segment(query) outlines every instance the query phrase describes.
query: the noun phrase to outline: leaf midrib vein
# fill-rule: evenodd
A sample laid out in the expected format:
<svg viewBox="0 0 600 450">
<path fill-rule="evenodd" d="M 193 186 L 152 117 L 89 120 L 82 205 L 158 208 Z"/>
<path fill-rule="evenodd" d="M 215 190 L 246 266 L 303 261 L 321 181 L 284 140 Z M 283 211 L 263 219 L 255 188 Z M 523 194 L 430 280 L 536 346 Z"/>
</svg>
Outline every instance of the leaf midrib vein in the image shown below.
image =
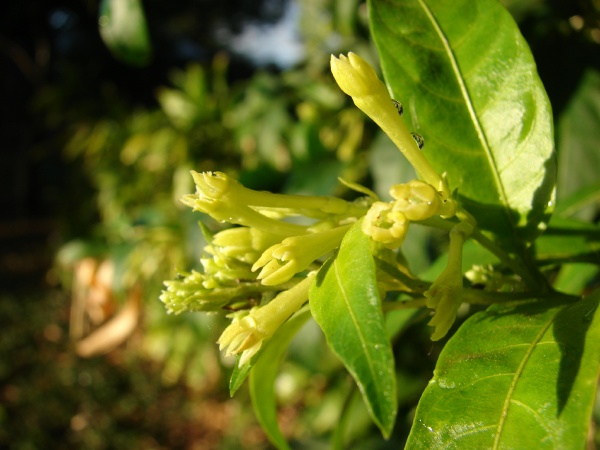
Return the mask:
<svg viewBox="0 0 600 450">
<path fill-rule="evenodd" d="M 350 302 L 343 285 L 339 272 L 337 261 L 333 263 L 337 283 L 339 287 L 339 291 L 342 297 L 348 311 L 351 319 L 354 325 L 360 340 L 362 348 L 364 349 L 369 369 L 371 373 L 373 381 L 375 378 L 375 372 L 374 367 L 367 348 L 366 341 L 364 338 L 362 330 L 359 326 L 359 323 L 354 313 L 354 312 L 350 306 Z"/>
<path fill-rule="evenodd" d="M 508 221 L 514 226 L 516 225 L 512 216 L 507 210 L 509 207 L 508 199 L 502 183 L 500 177 L 496 163 L 486 136 L 476 114 L 472 101 L 453 51 L 445 35 L 435 17 L 427 5 L 424 0 L 417 0 L 430 21 L 443 44 L 451 64 L 453 72 L 454 72 L 474 127 L 487 158 L 491 167 L 495 182 L 501 198 Z"/>
</svg>

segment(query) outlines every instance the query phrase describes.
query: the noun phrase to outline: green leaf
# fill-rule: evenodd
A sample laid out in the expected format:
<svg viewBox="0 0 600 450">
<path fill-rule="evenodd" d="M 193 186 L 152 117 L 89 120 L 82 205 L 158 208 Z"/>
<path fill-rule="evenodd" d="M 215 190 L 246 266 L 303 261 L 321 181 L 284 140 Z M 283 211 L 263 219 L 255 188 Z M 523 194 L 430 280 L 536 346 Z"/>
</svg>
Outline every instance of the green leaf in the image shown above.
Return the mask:
<svg viewBox="0 0 600 450">
<path fill-rule="evenodd" d="M 144 66 L 151 62 L 152 52 L 144 11 L 140 0 L 103 0 L 100 7 L 99 21 L 101 37 L 114 56 L 122 61 L 133 65 Z"/>
<path fill-rule="evenodd" d="M 469 318 L 446 345 L 441 354 L 432 379 L 420 401 L 407 445 L 408 449 L 469 448 L 519 448 L 554 449 L 563 448 L 584 449 L 594 400 L 600 357 L 600 314 L 597 307 L 600 300 L 600 291 L 584 300 L 566 305 L 548 301 L 543 301 L 515 306 L 494 306 Z"/>
<path fill-rule="evenodd" d="M 458 189 L 459 200 L 476 217 L 481 228 L 492 231 L 509 246 L 517 247 L 522 239 L 531 240 L 539 233 L 539 224 L 547 220 L 555 184 L 556 161 L 553 145 L 551 108 L 529 49 L 509 13 L 495 0 L 461 0 L 452 2 L 439 0 L 370 0 L 371 31 L 379 51 L 383 72 L 393 96 L 404 104 L 405 118 L 425 140 L 424 151 L 436 170 L 447 173 L 451 189 Z"/>
<path fill-rule="evenodd" d="M 598 152 L 598 143 L 600 139 L 600 128 L 598 124 L 600 116 L 600 72 L 589 70 L 584 74 L 580 85 L 560 119 L 558 126 L 558 150 L 560 171 L 558 175 L 558 195 L 561 202 L 582 189 L 593 186 L 598 187 L 598 167 L 600 167 L 600 152 Z M 582 219 L 591 219 L 594 214 L 594 208 L 588 208 L 576 216 Z M 596 209 L 598 209 L 598 191 L 596 191 Z"/>
<path fill-rule="evenodd" d="M 290 449 L 278 426 L 276 401 L 274 389 L 274 385 L 281 359 L 290 342 L 297 332 L 306 322 L 310 316 L 309 309 L 305 307 L 293 316 L 279 329 L 275 335 L 264 344 L 264 348 L 245 366 L 234 373 L 231 378 L 230 387 L 231 396 L 238 389 L 250 371 L 249 385 L 252 402 L 255 413 L 263 429 L 273 444 L 280 449 Z"/>
<path fill-rule="evenodd" d="M 551 220 L 547 230 L 541 237 L 536 240 L 535 247 L 537 259 L 546 262 L 563 262 L 588 261 L 596 264 L 600 264 L 600 227 L 589 223 L 583 222 L 573 219 L 565 219 L 555 215 Z"/>
<path fill-rule="evenodd" d="M 586 287 L 599 273 L 599 268 L 597 264 L 581 263 L 575 263 L 571 264 L 564 264 L 562 265 L 553 285 L 554 289 L 567 294 L 580 295 Z"/>
<path fill-rule="evenodd" d="M 374 262 L 370 252 L 369 238 L 362 232 L 360 221 L 350 229 L 344 238 L 337 256 L 327 261 L 320 271 L 309 293 L 309 303 L 313 316 L 323 331 L 331 348 L 340 358 L 357 383 L 372 418 L 385 436 L 389 437 L 394 426 L 397 407 L 396 383 L 394 369 L 394 361 L 390 343 L 386 336 L 386 330 L 376 283 Z"/>
<path fill-rule="evenodd" d="M 555 211 L 555 214 L 565 217 L 572 216 L 579 211 L 592 205 L 593 204 L 600 205 L 600 183 L 596 182 L 577 191 L 565 198 L 560 200 L 557 204 Z M 581 173 L 577 170 L 571 178 L 576 178 Z M 584 218 L 587 214 L 583 214 Z M 577 216 L 581 219 L 581 215 Z M 564 167 L 561 163 L 561 168 Z"/>
</svg>

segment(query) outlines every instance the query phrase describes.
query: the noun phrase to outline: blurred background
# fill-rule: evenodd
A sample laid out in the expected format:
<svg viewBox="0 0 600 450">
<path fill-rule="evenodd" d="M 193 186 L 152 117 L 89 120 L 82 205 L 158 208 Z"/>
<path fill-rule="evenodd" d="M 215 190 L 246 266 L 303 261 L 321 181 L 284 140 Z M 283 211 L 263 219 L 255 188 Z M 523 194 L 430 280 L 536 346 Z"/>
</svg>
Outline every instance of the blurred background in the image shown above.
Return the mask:
<svg viewBox="0 0 600 450">
<path fill-rule="evenodd" d="M 254 416 L 244 387 L 230 400 L 227 386 L 233 363 L 222 358 L 215 343 L 225 323 L 223 316 L 196 314 L 168 316 L 158 298 L 163 280 L 173 278 L 177 271 L 198 266 L 204 242 L 196 221 L 200 220 L 216 231 L 218 225 L 182 206 L 177 199 L 195 189 L 188 171 L 221 170 L 233 175 L 250 188 L 289 193 L 351 195 L 336 178 L 367 184 L 385 198 L 388 186 L 412 176 L 400 155 L 336 86 L 329 72 L 329 54 L 353 51 L 376 64 L 377 56 L 369 37 L 366 4 L 359 0 L 145 0 L 25 0 L 0 3 L 0 431 L 0 449 L 75 448 L 108 449 L 271 449 Z M 554 110 L 560 170 L 577 170 L 577 176 L 559 176 L 560 197 L 596 182 L 600 158 L 600 0 L 504 0 L 531 46 Z M 398 426 L 386 444 L 370 421 L 347 375 L 326 348 L 317 326 L 309 323 L 293 343 L 276 382 L 282 430 L 294 448 L 327 449 L 343 409 L 351 424 L 342 438 L 347 448 L 398 448 L 406 438 L 418 398 L 432 374 L 436 355 L 422 321 L 416 321 L 395 346 L 401 390 Z M 424 270 L 437 255 L 436 236 L 417 230 L 405 248 L 414 271 Z"/>
</svg>

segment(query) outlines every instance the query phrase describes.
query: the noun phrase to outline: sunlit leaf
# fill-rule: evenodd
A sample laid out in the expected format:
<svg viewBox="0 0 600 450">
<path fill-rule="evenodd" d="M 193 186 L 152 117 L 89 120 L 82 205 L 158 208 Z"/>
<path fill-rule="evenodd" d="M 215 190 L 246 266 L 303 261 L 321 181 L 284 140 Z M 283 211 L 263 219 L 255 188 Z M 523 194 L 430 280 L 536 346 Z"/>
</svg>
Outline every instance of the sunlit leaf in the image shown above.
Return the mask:
<svg viewBox="0 0 600 450">
<path fill-rule="evenodd" d="M 406 121 L 425 139 L 424 151 L 439 173 L 447 172 L 451 189 L 458 189 L 459 200 L 477 217 L 480 227 L 492 231 L 508 245 L 517 246 L 520 238 L 531 239 L 539 232 L 539 224 L 546 220 L 555 183 L 556 162 L 553 146 L 551 109 L 531 54 L 526 43 L 509 13 L 495 0 L 461 0 L 453 2 L 437 0 L 370 0 L 371 30 L 379 51 L 383 71 L 393 96 L 403 103 Z"/>
<path fill-rule="evenodd" d="M 419 404 L 407 448 L 428 449 L 455 448 L 534 448 L 539 449 L 584 448 L 593 405 L 600 359 L 600 314 L 597 309 L 600 297 L 598 292 L 584 300 L 567 305 L 544 301 L 514 306 L 494 306 L 471 317 L 449 341 L 440 356 L 433 377 Z"/>
<path fill-rule="evenodd" d="M 368 237 L 363 233 L 358 222 L 345 236 L 337 256 L 329 260 L 320 271 L 309 293 L 310 305 L 313 316 L 323 331 L 331 348 L 340 358 L 359 386 L 365 402 L 374 421 L 385 436 L 389 436 L 394 425 L 397 405 L 394 361 L 390 343 L 386 336 L 386 331 L 376 282 L 374 261 L 371 255 Z"/>
</svg>

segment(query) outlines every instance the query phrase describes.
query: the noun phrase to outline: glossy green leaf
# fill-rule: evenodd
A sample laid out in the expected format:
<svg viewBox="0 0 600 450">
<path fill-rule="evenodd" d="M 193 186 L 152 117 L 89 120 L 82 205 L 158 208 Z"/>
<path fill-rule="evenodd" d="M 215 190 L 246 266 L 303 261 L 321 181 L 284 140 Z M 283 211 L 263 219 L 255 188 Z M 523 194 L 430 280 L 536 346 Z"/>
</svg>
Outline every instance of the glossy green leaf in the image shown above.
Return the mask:
<svg viewBox="0 0 600 450">
<path fill-rule="evenodd" d="M 390 343 L 386 336 L 386 330 L 375 278 L 375 266 L 370 251 L 369 238 L 362 232 L 359 221 L 345 236 L 338 254 L 322 267 L 309 293 L 309 303 L 313 316 L 323 331 L 331 348 L 340 358 L 357 383 L 372 418 L 386 437 L 390 435 L 394 425 L 397 407 L 394 361 Z"/>
<path fill-rule="evenodd" d="M 233 374 L 230 384 L 230 391 L 234 392 L 242 383 L 246 375 L 250 372 L 249 383 L 251 397 L 254 410 L 263 429 L 273 444 L 279 449 L 286 449 L 290 448 L 280 430 L 277 421 L 277 410 L 274 385 L 281 360 L 291 340 L 310 317 L 309 309 L 307 308 L 297 313 L 284 324 L 273 337 L 266 342 L 258 354 L 254 356 L 248 365 Z"/>
<path fill-rule="evenodd" d="M 514 306 L 494 306 L 469 318 L 446 345 L 440 356 L 432 379 L 420 401 L 407 447 L 411 449 L 470 448 L 477 449 L 489 448 L 584 449 L 595 395 L 600 358 L 600 314 L 598 308 L 600 293 L 596 293 L 584 300 L 567 305 L 544 301 Z"/>
<path fill-rule="evenodd" d="M 495 0 L 460 0 L 451 2 L 438 0 L 370 0 L 371 31 L 378 48 L 385 78 L 393 96 L 404 104 L 405 118 L 425 140 L 424 152 L 439 173 L 446 172 L 451 189 L 458 189 L 458 196 L 465 207 L 475 215 L 481 228 L 493 231 L 507 245 L 517 246 L 521 238 L 530 240 L 539 233 L 539 224 L 546 220 L 555 184 L 556 163 L 553 145 L 551 108 L 529 49 L 509 13 Z"/>
<path fill-rule="evenodd" d="M 140 66 L 148 65 L 152 56 L 152 51 L 144 11 L 140 0 L 103 0 L 100 7 L 99 22 L 100 33 L 103 40 L 115 57 L 127 63 Z"/>
<path fill-rule="evenodd" d="M 243 365 L 240 368 L 239 363 L 241 356 L 236 357 L 236 362 L 232 372 L 229 384 L 229 388 L 230 396 L 233 397 L 237 391 L 242 385 L 246 379 L 250 372 L 255 362 L 260 356 L 262 352 L 260 351 L 255 355 L 254 355 L 248 363 Z"/>
</svg>

